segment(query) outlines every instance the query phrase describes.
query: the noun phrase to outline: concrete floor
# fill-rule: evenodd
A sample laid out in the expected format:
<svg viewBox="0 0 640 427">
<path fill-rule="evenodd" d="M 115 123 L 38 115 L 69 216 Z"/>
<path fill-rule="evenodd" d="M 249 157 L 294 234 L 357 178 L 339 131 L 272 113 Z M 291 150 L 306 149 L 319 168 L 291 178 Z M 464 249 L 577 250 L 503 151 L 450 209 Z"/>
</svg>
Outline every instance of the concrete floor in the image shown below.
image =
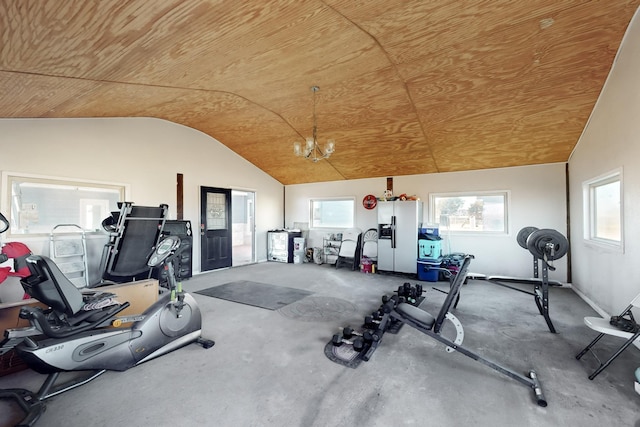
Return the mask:
<svg viewBox="0 0 640 427">
<path fill-rule="evenodd" d="M 201 274 L 183 283 L 188 292 L 239 280 L 249 280 L 313 291 L 314 295 L 344 300 L 348 310 L 315 320 L 290 317 L 284 309 L 273 311 L 194 294 L 203 314 L 203 335 L 216 341 L 216 346 L 207 350 L 193 344 L 124 372 L 108 372 L 92 382 L 48 400 L 47 409 L 37 426 L 257 426 L 446 426 L 640 426 L 640 397 L 633 389 L 633 372 L 640 364 L 639 350 L 631 348 L 592 382 L 586 377 L 597 365 L 589 354 L 578 362 L 574 357 L 595 335 L 582 322 L 582 318 L 596 313 L 569 288 L 550 288 L 550 312 L 558 334 L 550 333 L 531 296 L 474 279 L 462 288 L 461 300 L 455 313 L 465 328 L 464 346 L 524 374 L 530 369 L 536 369 L 549 405 L 545 408 L 537 406 L 528 387 L 458 353 L 446 353 L 443 345 L 405 325 L 397 335 L 386 334 L 371 360 L 352 370 L 331 361 L 323 353 L 326 342 L 345 325 L 361 326 L 363 317 L 379 307 L 382 295 L 390 294 L 406 281 L 418 282 L 394 275 L 368 274 L 316 264 L 284 264 L 268 262 Z M 30 370 L 0 378 L 0 388 L 21 387 L 36 391 L 45 377 Z M 436 315 L 446 295 L 431 288 L 448 289 L 448 283 L 421 282 L 427 291 L 421 307 Z M 0 403 L 0 425 L 12 425 L 13 405 Z M 607 338 L 602 349 L 612 349 L 620 340 Z"/>
</svg>

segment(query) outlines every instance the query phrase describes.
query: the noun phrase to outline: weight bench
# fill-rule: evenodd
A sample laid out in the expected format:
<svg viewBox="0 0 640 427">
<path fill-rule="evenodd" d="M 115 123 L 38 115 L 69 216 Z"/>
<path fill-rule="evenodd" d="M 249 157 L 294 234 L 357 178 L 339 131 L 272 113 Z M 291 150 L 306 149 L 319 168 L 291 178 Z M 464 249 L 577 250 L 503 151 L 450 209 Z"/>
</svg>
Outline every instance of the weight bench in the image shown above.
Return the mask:
<svg viewBox="0 0 640 427">
<path fill-rule="evenodd" d="M 525 376 L 485 358 L 474 352 L 461 346 L 464 336 L 464 332 L 460 321 L 449 311 L 459 295 L 460 289 L 465 280 L 470 262 L 474 255 L 466 255 L 460 268 L 452 284 L 449 292 L 437 316 L 433 316 L 429 313 L 411 304 L 401 303 L 394 308 L 391 304 L 384 307 L 390 313 L 391 317 L 412 327 L 446 345 L 446 350 L 450 352 L 457 351 L 515 380 L 532 389 L 535 395 L 537 404 L 542 407 L 547 407 L 547 402 L 543 394 L 535 371 L 531 370 Z M 441 330 L 445 319 L 451 320 L 456 329 L 456 337 L 453 341 L 441 335 Z"/>
</svg>

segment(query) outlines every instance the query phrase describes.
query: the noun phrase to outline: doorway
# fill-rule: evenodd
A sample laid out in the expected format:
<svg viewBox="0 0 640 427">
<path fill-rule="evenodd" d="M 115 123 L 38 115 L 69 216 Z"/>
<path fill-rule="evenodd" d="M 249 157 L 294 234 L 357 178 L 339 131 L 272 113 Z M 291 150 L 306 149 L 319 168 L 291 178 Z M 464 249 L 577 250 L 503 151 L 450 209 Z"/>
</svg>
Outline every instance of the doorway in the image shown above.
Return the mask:
<svg viewBox="0 0 640 427">
<path fill-rule="evenodd" d="M 231 190 L 219 188 L 201 186 L 201 216 L 200 221 L 201 227 L 200 231 L 201 237 L 201 272 L 228 267 L 232 266 L 232 234 L 231 219 L 232 215 L 231 204 Z"/>
<path fill-rule="evenodd" d="M 232 265 L 237 266 L 256 263 L 255 244 L 255 192 L 238 190 L 231 190 L 232 204 Z"/>
</svg>

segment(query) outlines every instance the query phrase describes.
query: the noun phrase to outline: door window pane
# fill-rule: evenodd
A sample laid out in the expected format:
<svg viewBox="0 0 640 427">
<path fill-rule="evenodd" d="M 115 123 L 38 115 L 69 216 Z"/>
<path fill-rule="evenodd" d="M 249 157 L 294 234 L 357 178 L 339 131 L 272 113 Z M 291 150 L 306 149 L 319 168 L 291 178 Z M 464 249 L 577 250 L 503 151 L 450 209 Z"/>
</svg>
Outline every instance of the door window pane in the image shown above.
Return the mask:
<svg viewBox="0 0 640 427">
<path fill-rule="evenodd" d="M 226 195 L 218 193 L 207 193 L 206 224 L 207 230 L 218 230 L 227 228 L 226 211 Z"/>
</svg>

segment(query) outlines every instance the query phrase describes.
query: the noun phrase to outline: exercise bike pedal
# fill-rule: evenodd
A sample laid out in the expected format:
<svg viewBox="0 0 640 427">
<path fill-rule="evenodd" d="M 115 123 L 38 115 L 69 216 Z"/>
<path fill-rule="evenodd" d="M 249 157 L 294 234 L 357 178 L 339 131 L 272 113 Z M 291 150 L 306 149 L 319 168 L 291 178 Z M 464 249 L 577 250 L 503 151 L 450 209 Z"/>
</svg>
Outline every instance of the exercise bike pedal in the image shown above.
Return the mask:
<svg viewBox="0 0 640 427">
<path fill-rule="evenodd" d="M 202 338 L 198 338 L 196 341 L 196 343 L 202 346 L 203 348 L 208 349 L 214 346 L 215 344 L 216 343 L 212 340 Z"/>
</svg>

